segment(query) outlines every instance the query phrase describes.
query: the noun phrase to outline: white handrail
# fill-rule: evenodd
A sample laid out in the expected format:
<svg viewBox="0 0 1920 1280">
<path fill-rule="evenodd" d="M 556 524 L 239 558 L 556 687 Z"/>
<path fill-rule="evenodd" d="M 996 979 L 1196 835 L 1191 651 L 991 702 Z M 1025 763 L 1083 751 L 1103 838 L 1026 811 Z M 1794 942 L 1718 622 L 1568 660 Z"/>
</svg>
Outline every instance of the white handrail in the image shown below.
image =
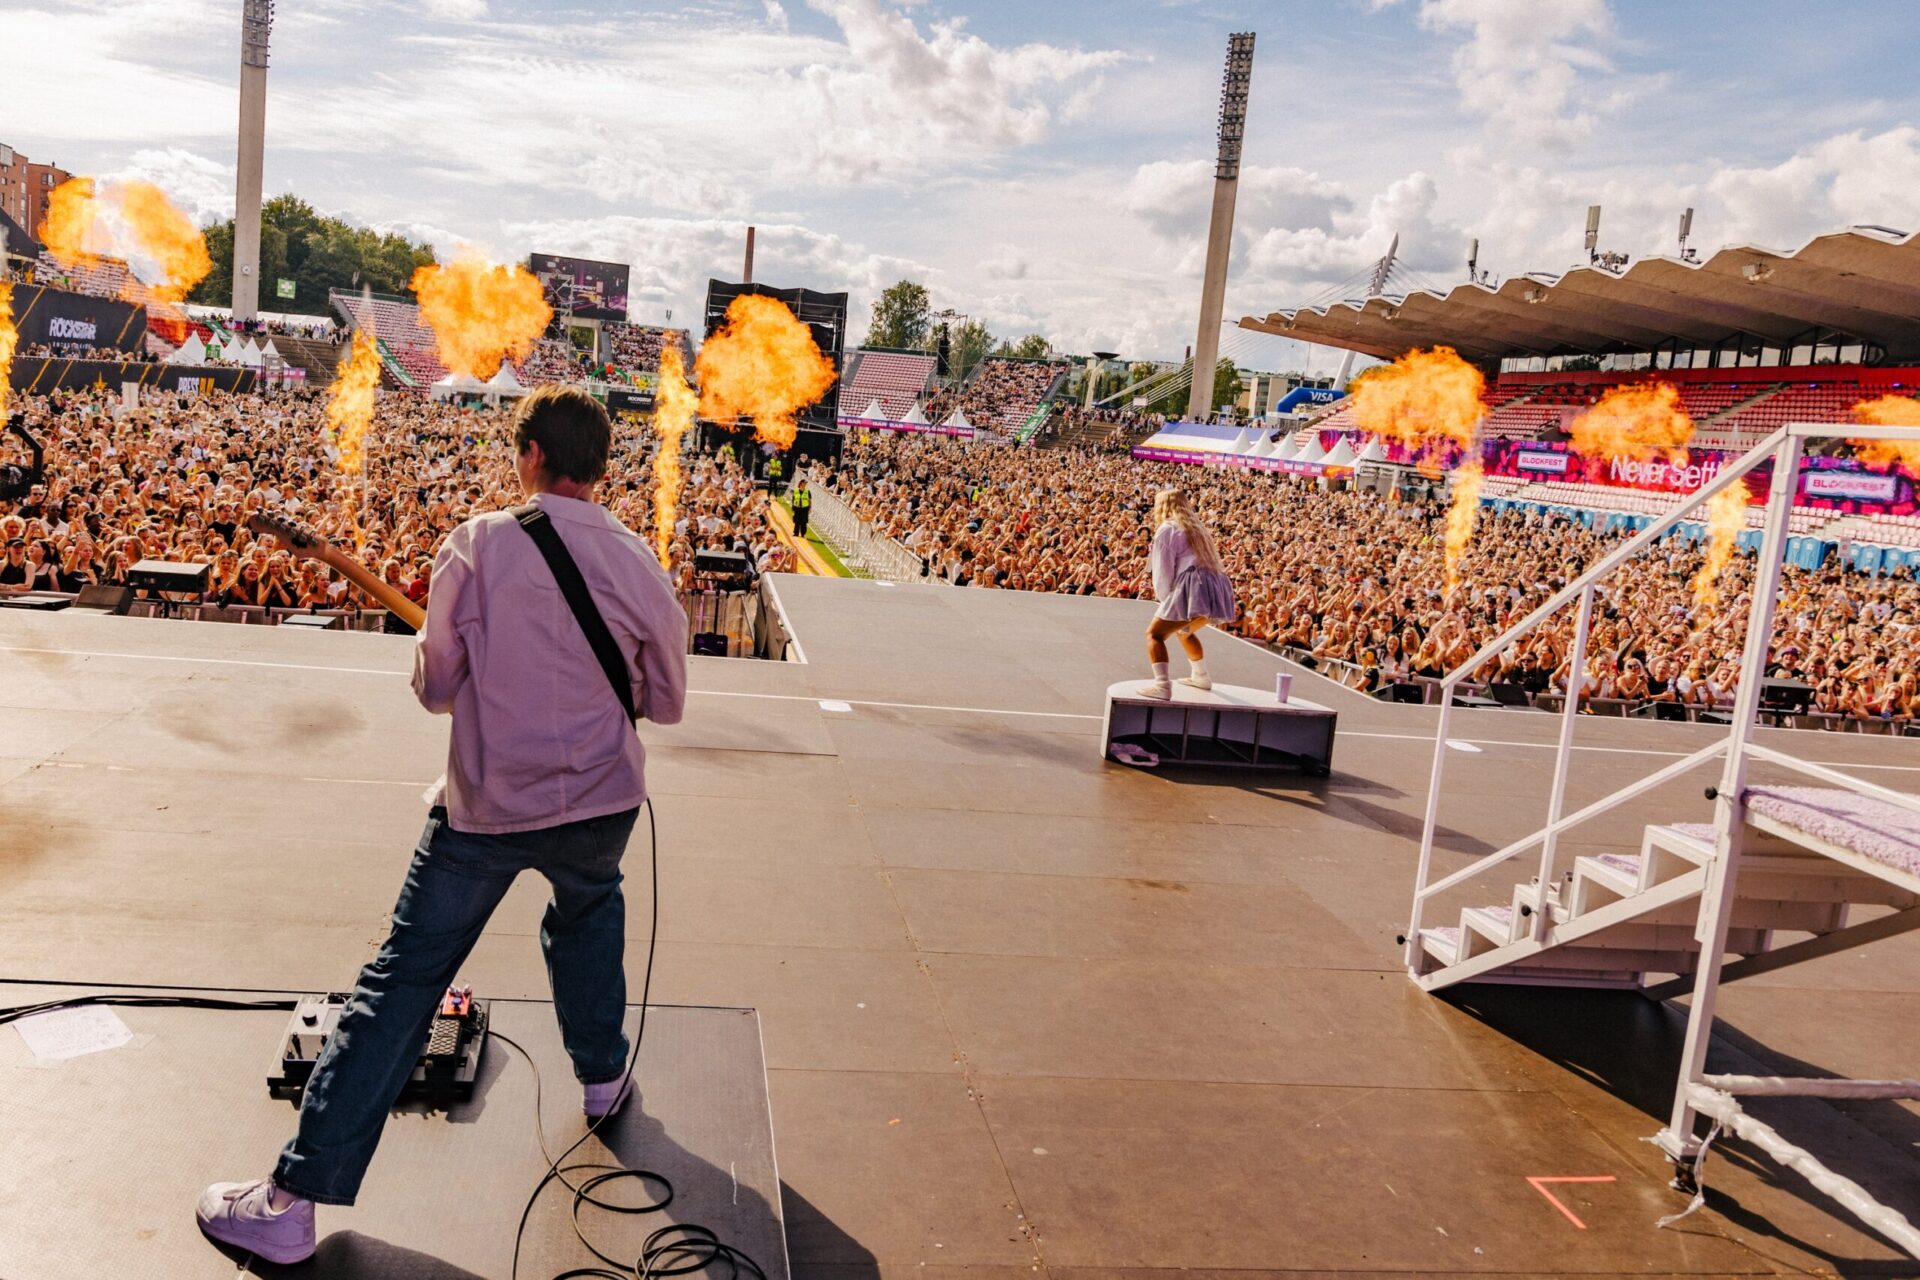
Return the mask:
<svg viewBox="0 0 1920 1280">
<path fill-rule="evenodd" d="M 1627 800 L 1654 788 L 1723 753 L 1727 745 L 1723 740 L 1700 749 L 1623 788 L 1512 843 L 1416 891 L 1417 901 L 1433 896 L 1517 855 L 1548 836 L 1571 828 Z"/>
</svg>

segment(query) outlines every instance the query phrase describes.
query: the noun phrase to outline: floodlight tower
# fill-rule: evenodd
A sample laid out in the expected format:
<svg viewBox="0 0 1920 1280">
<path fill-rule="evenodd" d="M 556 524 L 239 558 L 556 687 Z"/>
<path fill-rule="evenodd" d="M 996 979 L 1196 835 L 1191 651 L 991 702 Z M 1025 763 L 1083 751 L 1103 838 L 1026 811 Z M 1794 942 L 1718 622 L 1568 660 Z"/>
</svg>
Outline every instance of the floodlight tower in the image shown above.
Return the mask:
<svg viewBox="0 0 1920 1280">
<path fill-rule="evenodd" d="M 257 315 L 259 298 L 259 264 L 267 69 L 274 0 L 242 0 L 242 29 L 239 120 L 232 278 L 232 310 L 235 321 L 251 320 Z"/>
<path fill-rule="evenodd" d="M 1230 34 L 1219 114 L 1217 165 L 1198 330 L 1196 338 L 1187 417 L 1195 421 L 1210 421 L 1213 411 L 1214 370 L 1217 360 L 1243 137 L 1255 41 L 1254 32 Z"/>
</svg>

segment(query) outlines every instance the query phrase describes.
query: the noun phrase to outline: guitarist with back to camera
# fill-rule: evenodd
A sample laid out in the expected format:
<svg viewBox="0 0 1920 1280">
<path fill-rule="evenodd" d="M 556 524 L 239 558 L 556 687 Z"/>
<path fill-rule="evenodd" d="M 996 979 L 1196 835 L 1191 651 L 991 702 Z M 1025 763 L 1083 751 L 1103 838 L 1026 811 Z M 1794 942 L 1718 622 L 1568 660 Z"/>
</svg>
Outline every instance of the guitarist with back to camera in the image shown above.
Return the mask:
<svg viewBox="0 0 1920 1280">
<path fill-rule="evenodd" d="M 415 650 L 412 689 L 428 712 L 452 714 L 450 753 L 379 953 L 361 970 L 353 993 L 306 1086 L 298 1127 L 268 1178 L 209 1186 L 196 1214 L 206 1235 L 282 1264 L 304 1260 L 315 1251 L 315 1204 L 352 1205 L 390 1109 L 416 1063 L 437 1005 L 518 872 L 534 869 L 553 887 L 540 935 L 563 1040 L 583 1089 L 583 1113 L 592 1122 L 619 1110 L 628 1094 L 621 858 L 645 794 L 644 751 L 633 721 L 679 722 L 685 695 L 687 619 L 651 548 L 594 499 L 611 447 L 605 410 L 582 390 L 548 385 L 523 400 L 515 419 L 516 470 L 529 505 L 470 519 L 448 535 L 433 565 L 430 605 Z M 302 553 L 333 561 L 341 554 L 269 517 L 262 521 Z"/>
</svg>

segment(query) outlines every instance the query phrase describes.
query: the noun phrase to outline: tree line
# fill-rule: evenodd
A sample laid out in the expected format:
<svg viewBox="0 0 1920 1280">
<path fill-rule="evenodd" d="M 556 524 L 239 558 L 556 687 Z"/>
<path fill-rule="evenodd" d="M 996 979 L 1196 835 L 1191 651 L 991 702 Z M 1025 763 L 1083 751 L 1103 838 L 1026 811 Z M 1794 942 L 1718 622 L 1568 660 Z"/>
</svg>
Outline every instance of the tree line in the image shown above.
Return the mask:
<svg viewBox="0 0 1920 1280">
<path fill-rule="evenodd" d="M 391 295 L 410 296 L 409 283 L 416 268 L 437 260 L 432 245 L 350 224 L 338 218 L 321 214 L 295 195 L 282 194 L 263 204 L 259 266 L 259 304 L 262 311 L 320 316 L 328 314 L 331 288 L 357 292 L 364 288 Z M 234 222 L 231 218 L 203 229 L 213 268 L 189 296 L 188 302 L 213 306 L 227 306 L 232 296 Z M 290 282 L 292 297 L 286 297 L 282 282 Z"/>
</svg>

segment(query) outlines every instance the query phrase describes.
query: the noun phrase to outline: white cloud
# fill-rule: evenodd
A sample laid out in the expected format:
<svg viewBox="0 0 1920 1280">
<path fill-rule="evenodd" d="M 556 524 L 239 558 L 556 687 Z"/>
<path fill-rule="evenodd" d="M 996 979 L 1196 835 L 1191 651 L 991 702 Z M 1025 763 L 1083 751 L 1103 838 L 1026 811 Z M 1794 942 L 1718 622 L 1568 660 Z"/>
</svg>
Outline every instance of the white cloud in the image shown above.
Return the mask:
<svg viewBox="0 0 1920 1280">
<path fill-rule="evenodd" d="M 488 17 L 489 12 L 487 0 L 423 0 L 423 8 L 432 17 L 447 21 L 480 21 Z"/>
<path fill-rule="evenodd" d="M 1422 0 L 1419 16 L 1422 27 L 1439 32 L 1466 32 L 1469 39 L 1454 52 L 1451 65 L 1464 107 L 1486 120 L 1491 136 L 1555 146 L 1586 140 L 1593 128 L 1597 112 L 1587 75 L 1612 71 L 1609 61 L 1592 44 L 1610 35 L 1613 17 L 1605 0 Z"/>
<path fill-rule="evenodd" d="M 783 32 L 789 30 L 789 19 L 783 4 L 778 0 L 763 0 L 763 5 L 768 23 L 776 29 Z"/>
<path fill-rule="evenodd" d="M 124 166 L 100 177 L 144 180 L 160 188 L 199 225 L 225 220 L 233 215 L 235 200 L 235 168 L 177 146 L 135 151 Z"/>
<path fill-rule="evenodd" d="M 1920 131 L 1909 125 L 1869 136 L 1858 130 L 1833 136 L 1769 168 L 1722 168 L 1706 182 L 1706 191 L 1725 215 L 1727 240 L 1755 242 L 1765 247 L 1795 248 L 1809 236 L 1847 224 L 1872 223 L 1907 231 L 1920 229 Z"/>
</svg>

